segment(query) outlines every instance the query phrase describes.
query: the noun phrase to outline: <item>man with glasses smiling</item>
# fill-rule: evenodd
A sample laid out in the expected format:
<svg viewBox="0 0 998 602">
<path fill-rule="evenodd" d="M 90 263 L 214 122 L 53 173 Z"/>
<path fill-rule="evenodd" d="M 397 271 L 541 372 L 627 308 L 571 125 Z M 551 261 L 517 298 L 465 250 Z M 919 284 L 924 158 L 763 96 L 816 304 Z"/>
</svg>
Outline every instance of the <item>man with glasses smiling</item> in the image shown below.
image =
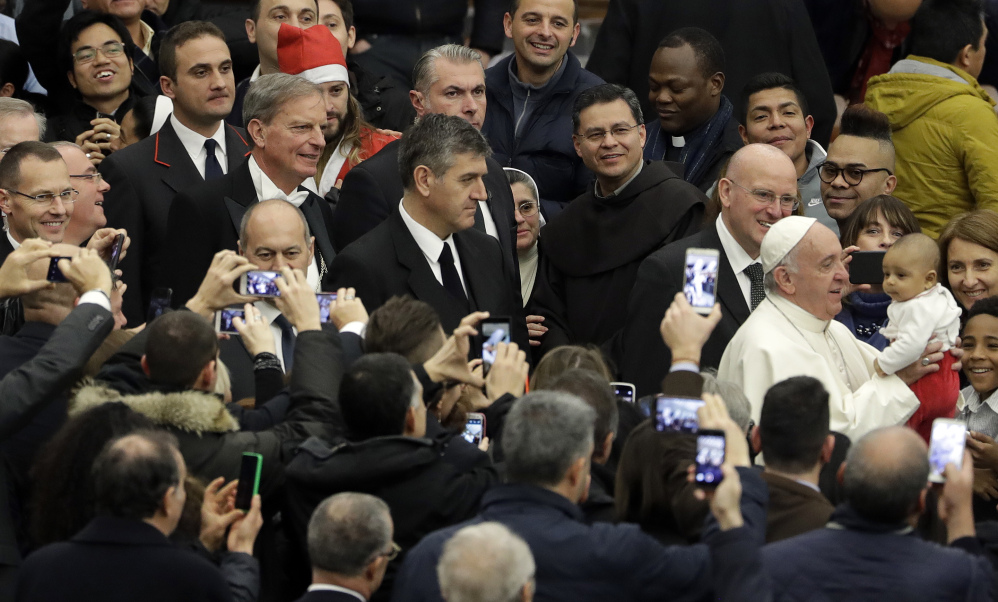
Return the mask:
<svg viewBox="0 0 998 602">
<path fill-rule="evenodd" d="M 65 232 L 64 242 L 75 245 L 81 245 L 87 242 L 97 231 L 105 226 L 107 222 L 103 211 L 104 194 L 110 190 L 110 184 L 103 180 L 101 175 L 79 146 L 69 142 L 59 142 L 52 145 L 60 154 L 68 167 L 72 184 L 79 193 L 72 215 Z"/>
<path fill-rule="evenodd" d="M 541 336 L 541 349 L 545 351 L 564 344 L 604 344 L 624 326 L 624 308 L 639 265 L 648 254 L 699 229 L 707 198 L 661 161 L 644 161 L 643 152 L 646 137 L 639 101 L 632 91 L 616 84 L 603 84 L 582 92 L 575 103 L 573 117 L 575 150 L 587 167 L 596 174 L 596 183 L 549 221 L 540 240 L 540 264 L 529 313 L 543 316 L 548 331 Z"/>
</svg>

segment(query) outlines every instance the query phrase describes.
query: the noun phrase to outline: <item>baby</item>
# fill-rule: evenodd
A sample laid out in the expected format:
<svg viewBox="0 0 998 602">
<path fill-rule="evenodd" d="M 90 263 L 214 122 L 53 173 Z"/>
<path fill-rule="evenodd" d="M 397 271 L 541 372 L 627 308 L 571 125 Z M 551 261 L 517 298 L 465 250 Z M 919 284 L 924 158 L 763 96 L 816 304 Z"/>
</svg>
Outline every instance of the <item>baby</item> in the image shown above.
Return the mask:
<svg viewBox="0 0 998 602">
<path fill-rule="evenodd" d="M 938 283 L 937 267 L 941 258 L 936 242 L 924 234 L 909 234 L 897 240 L 887 252 L 883 261 L 883 289 L 893 300 L 888 309 L 888 323 L 881 332 L 891 342 L 875 362 L 876 371 L 882 376 L 891 374 L 919 360 L 926 345 L 936 341 L 943 342 L 944 359 L 939 363 L 939 370 L 923 377 L 910 386 L 920 401 L 920 406 L 907 425 L 916 430 L 928 443 L 933 419 L 940 417 L 953 418 L 959 390 L 959 376 L 951 367 L 955 359 L 949 351 L 956 343 L 961 312 L 949 290 Z"/>
</svg>

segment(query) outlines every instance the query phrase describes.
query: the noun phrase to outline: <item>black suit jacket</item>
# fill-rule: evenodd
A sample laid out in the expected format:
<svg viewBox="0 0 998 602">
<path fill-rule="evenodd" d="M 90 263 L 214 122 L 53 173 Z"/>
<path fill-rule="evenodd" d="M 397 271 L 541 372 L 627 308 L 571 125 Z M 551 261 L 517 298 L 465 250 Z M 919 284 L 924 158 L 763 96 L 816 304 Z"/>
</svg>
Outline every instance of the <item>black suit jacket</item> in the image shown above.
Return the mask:
<svg viewBox="0 0 998 602">
<path fill-rule="evenodd" d="M 128 285 L 128 293 L 124 298 L 123 311 L 131 326 L 143 323 L 153 290 L 162 284 L 155 281 L 155 268 L 153 263 L 166 241 L 169 210 L 173 199 L 178 193 L 204 181 L 168 119 L 161 130 L 154 135 L 112 154 L 101 163 L 99 170 L 111 188 L 105 195 L 104 209 L 109 227 L 126 229 L 131 240 L 126 257 L 119 265 L 123 273 L 122 281 Z M 250 151 L 244 130 L 226 125 L 226 155 L 229 174 L 245 161 Z"/>
<path fill-rule="evenodd" d="M 499 246 L 493 238 L 474 229 L 470 229 L 454 234 L 454 241 L 460 259 L 469 299 L 465 303 L 451 296 L 435 277 L 421 250 L 407 228 L 399 212 L 395 211 L 381 224 L 342 251 L 333 262 L 330 273 L 333 288 L 354 287 L 368 310 L 373 311 L 395 295 L 409 295 L 430 304 L 438 313 L 445 332 L 452 332 L 469 311 L 489 311 L 493 317 L 510 316 L 513 323 L 512 340 L 524 350 L 528 349 L 525 319 L 520 298 L 518 281 L 514 289 Z"/>
<path fill-rule="evenodd" d="M 726 346 L 741 324 L 748 318 L 750 311 L 721 244 L 716 225 L 712 223 L 696 234 L 668 245 L 652 254 L 642 262 L 628 302 L 626 320 L 621 341 L 622 353 L 619 363 L 623 381 L 635 384 L 639 396 L 657 393 L 661 382 L 671 365 L 671 353 L 662 340 L 659 326 L 676 293 L 683 290 L 686 248 L 712 248 L 720 251 L 717 293 L 722 313 L 721 320 L 704 346 L 701 358 L 701 367 L 716 368 Z"/>
<path fill-rule="evenodd" d="M 258 201 L 247 160 L 222 178 L 200 184 L 182 192 L 175 197 L 169 211 L 166 242 L 156 262 L 156 281 L 173 289 L 173 306 L 180 306 L 194 296 L 216 253 L 221 250 L 238 248 L 238 227 L 247 208 Z M 315 248 L 322 276 L 324 266 L 329 266 L 335 254 L 329 237 L 332 215 L 327 202 L 312 192 L 301 207 L 315 241 Z"/>
<path fill-rule="evenodd" d="M 0 264 L 5 261 L 8 255 L 12 253 L 15 250 L 9 240 L 6 232 L 0 232 Z"/>
</svg>

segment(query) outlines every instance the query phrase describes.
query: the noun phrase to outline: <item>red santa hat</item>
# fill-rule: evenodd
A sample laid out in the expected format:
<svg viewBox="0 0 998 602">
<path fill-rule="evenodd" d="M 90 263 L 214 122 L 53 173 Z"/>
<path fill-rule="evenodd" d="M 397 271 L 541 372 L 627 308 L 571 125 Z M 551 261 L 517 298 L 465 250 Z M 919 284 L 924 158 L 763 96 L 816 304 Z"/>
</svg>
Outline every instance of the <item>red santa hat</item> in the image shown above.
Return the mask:
<svg viewBox="0 0 998 602">
<path fill-rule="evenodd" d="M 279 27 L 277 52 L 280 71 L 287 74 L 298 75 L 316 84 L 332 82 L 346 82 L 349 87 L 348 73 L 344 56 L 339 42 L 326 26 L 319 24 L 304 30 L 287 24 L 283 24 Z"/>
</svg>

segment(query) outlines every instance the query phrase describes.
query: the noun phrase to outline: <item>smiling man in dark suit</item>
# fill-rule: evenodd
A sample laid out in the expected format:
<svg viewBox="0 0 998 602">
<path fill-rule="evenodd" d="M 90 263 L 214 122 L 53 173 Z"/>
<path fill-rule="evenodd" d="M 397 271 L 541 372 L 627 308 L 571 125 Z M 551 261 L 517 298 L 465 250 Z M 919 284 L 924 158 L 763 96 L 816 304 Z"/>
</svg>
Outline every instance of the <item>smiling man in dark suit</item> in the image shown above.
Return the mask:
<svg viewBox="0 0 998 602">
<path fill-rule="evenodd" d="M 145 321 L 146 309 L 154 289 L 162 284 L 156 281 L 153 261 L 165 243 L 169 208 L 176 194 L 202 181 L 220 177 L 245 161 L 249 148 L 244 130 L 224 125 L 223 119 L 232 108 L 235 87 L 229 50 L 222 32 L 213 24 L 191 20 L 169 30 L 160 47 L 161 85 L 165 95 L 173 99 L 174 113 L 156 134 L 111 155 L 100 164 L 100 172 L 111 188 L 106 195 L 104 207 L 108 223 L 114 227 L 126 229 L 131 239 L 128 255 L 120 265 L 123 281 L 130 286 L 123 305 L 123 312 L 132 326 Z"/>
<path fill-rule="evenodd" d="M 445 331 L 452 331 L 464 316 L 473 311 L 489 311 L 492 316 L 509 316 L 512 320 L 512 339 L 523 349 L 527 349 L 527 336 L 518 283 L 503 260 L 504 253 L 495 239 L 473 228 L 478 202 L 488 197 L 483 178 L 488 172 L 486 159 L 490 153 L 488 144 L 478 130 L 461 118 L 435 114 L 423 117 L 402 139 L 399 154 L 399 171 L 406 191 L 398 207 L 385 221 L 342 251 L 332 263 L 331 280 L 335 287 L 353 287 L 371 312 L 395 295 L 408 295 L 428 303 L 438 312 Z"/>
<path fill-rule="evenodd" d="M 622 356 L 618 359 L 623 380 L 635 384 L 639 395 L 657 394 L 672 362 L 690 358 L 674 358 L 660 337 L 659 327 L 667 308 L 684 284 L 685 253 L 688 248 L 709 248 L 719 250 L 719 268 L 717 294 L 723 316 L 703 348 L 700 366 L 716 368 L 728 342 L 758 302 L 764 297 L 762 272 L 759 257 L 761 241 L 770 226 L 793 212 L 797 205 L 787 202 L 789 197 L 798 198 L 796 171 L 788 156 L 780 150 L 766 144 L 750 144 L 737 151 L 731 158 L 726 176 L 718 184 L 721 207 L 718 219 L 698 233 L 670 244 L 647 257 L 641 264 L 628 302 L 622 339 Z"/>
<path fill-rule="evenodd" d="M 177 195 L 170 209 L 167 228 L 167 242 L 156 262 L 159 284 L 173 288 L 173 305 L 178 305 L 193 297 L 216 252 L 226 249 L 236 250 L 240 223 L 249 206 L 260 201 L 274 199 L 285 200 L 301 210 L 315 239 L 315 256 L 307 271 L 310 284 L 319 287 L 335 254 L 328 236 L 332 215 L 327 203 L 315 193 L 313 177 L 325 143 L 321 128 L 326 124 L 325 104 L 318 86 L 298 76 L 286 74 L 263 75 L 255 81 L 245 99 L 243 114 L 253 147 L 248 160 L 223 177 L 193 187 Z"/>
</svg>

